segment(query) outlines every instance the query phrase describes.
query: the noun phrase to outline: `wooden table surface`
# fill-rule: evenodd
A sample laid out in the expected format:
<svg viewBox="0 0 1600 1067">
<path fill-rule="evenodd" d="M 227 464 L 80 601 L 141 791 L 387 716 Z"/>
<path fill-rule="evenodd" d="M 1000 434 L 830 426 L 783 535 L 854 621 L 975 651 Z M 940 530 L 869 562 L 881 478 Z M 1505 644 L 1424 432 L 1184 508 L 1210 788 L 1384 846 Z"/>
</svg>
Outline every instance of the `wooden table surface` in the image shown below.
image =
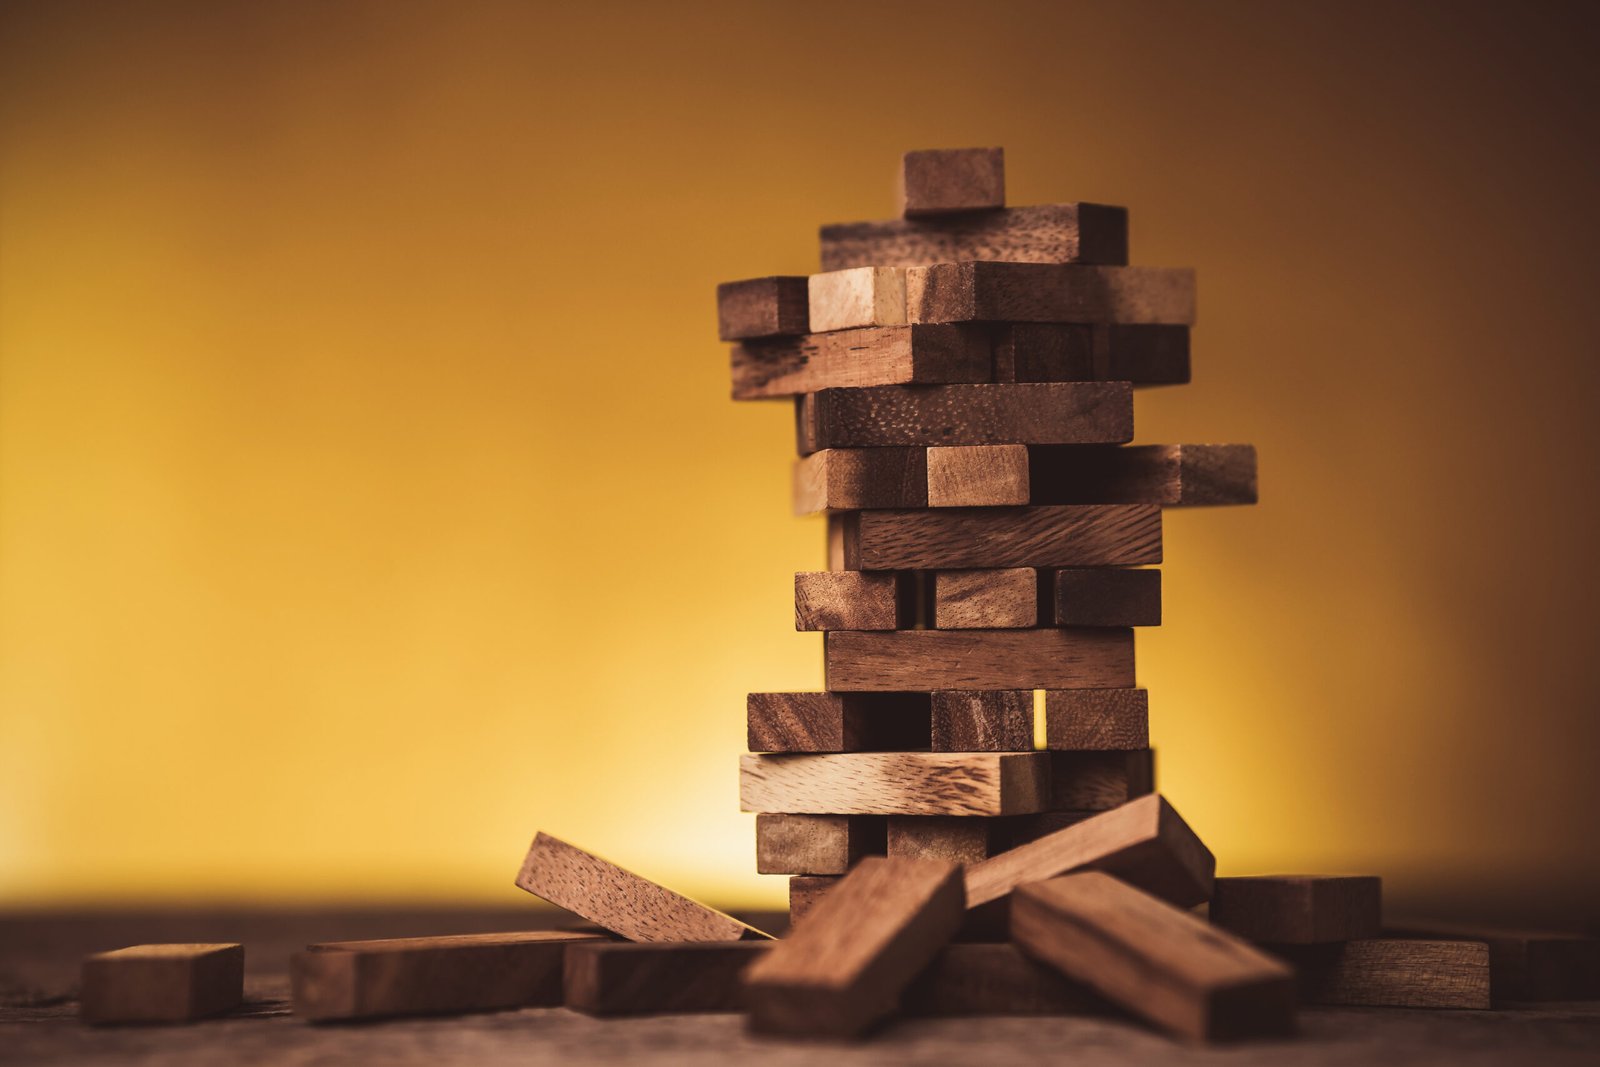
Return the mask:
<svg viewBox="0 0 1600 1067">
<path fill-rule="evenodd" d="M 562 1009 L 534 1009 L 465 1017 L 311 1026 L 289 1014 L 286 970 L 289 953 L 307 942 L 537 928 L 567 920 L 560 913 L 523 908 L 503 911 L 217 912 L 0 916 L 0 1064 L 340 1064 L 370 1062 L 400 1065 L 592 1063 L 599 1064 L 811 1064 L 826 1056 L 832 1067 L 855 1065 L 1052 1063 L 1103 1064 L 1443 1065 L 1600 1063 L 1600 1002 L 1537 1005 L 1485 1013 L 1385 1009 L 1306 1009 L 1298 1039 L 1204 1048 L 1174 1043 L 1131 1021 L 1058 1017 L 898 1020 L 862 1044 L 820 1045 L 748 1037 L 736 1014 L 597 1020 Z M 76 997 L 78 961 L 88 953 L 141 942 L 238 941 L 245 943 L 247 1010 L 238 1016 L 184 1026 L 91 1029 L 78 1024 Z M 768 930 L 782 925 L 776 916 L 741 916 Z"/>
</svg>

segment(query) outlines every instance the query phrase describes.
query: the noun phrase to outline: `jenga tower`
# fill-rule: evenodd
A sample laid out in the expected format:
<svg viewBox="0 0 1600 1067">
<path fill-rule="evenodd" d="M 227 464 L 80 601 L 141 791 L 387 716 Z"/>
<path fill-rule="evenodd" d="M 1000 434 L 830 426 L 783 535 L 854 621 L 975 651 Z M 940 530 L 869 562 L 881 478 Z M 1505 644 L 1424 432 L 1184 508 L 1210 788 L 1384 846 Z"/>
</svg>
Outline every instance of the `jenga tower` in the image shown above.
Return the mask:
<svg viewBox="0 0 1600 1067">
<path fill-rule="evenodd" d="M 1133 628 L 1160 624 L 1161 508 L 1256 502 L 1256 457 L 1251 445 L 1133 445 L 1133 387 L 1187 383 L 1196 287 L 1191 269 L 1128 266 L 1126 210 L 1087 203 L 1005 208 L 1001 149 L 908 152 L 903 163 L 904 218 L 822 227 L 822 274 L 737 281 L 719 287 L 720 334 L 732 347 L 734 399 L 795 398 L 799 459 L 792 471 L 796 514 L 828 514 L 828 571 L 795 575 L 796 629 L 825 632 L 825 693 L 751 693 L 740 801 L 757 815 L 758 871 L 790 875 L 793 920 L 865 855 L 932 857 L 970 865 L 1153 791 L 1146 690 L 1136 687 Z"/>
</svg>

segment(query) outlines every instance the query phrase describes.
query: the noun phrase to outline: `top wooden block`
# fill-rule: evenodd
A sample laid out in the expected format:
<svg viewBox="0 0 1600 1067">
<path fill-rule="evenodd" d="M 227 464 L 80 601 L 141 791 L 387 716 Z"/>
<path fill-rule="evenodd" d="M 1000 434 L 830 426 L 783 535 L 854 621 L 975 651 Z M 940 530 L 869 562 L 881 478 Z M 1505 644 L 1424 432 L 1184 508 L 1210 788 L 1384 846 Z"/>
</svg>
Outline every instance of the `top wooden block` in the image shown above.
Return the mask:
<svg viewBox="0 0 1600 1067">
<path fill-rule="evenodd" d="M 1034 322 L 1193 325 L 1196 314 L 1195 275 L 1193 269 L 1019 262 L 955 262 L 919 267 L 906 271 L 907 321 L 914 323 L 983 321 L 1021 323 Z"/>
<path fill-rule="evenodd" d="M 808 278 L 804 276 L 771 276 L 719 284 L 717 292 L 720 339 L 730 341 L 775 336 L 799 335 L 809 333 L 809 313 Z"/>
<path fill-rule="evenodd" d="M 821 267 L 825 271 L 864 266 L 910 267 L 981 260 L 1040 264 L 1074 263 L 1117 264 L 1127 263 L 1127 212 L 1124 208 L 1086 203 L 1062 203 L 920 217 L 826 225 L 821 230 Z"/>
<path fill-rule="evenodd" d="M 1281 944 L 1312 944 L 1378 937 L 1381 927 L 1381 880 L 1374 876 L 1263 876 L 1217 878 L 1210 906 L 1210 919 L 1214 924 L 1252 941 Z"/>
<path fill-rule="evenodd" d="M 999 208 L 1005 204 L 1004 157 L 1003 148 L 978 148 L 917 150 L 904 153 L 901 175 L 902 213 L 906 218 Z"/>
</svg>

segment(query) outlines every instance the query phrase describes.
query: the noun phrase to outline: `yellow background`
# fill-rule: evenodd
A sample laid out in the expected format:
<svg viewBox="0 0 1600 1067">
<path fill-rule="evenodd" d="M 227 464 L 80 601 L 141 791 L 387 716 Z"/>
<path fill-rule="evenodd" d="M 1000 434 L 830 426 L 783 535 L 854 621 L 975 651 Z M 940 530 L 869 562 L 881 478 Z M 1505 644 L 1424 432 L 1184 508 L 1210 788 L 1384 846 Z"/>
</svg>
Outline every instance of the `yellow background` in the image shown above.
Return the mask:
<svg viewBox="0 0 1600 1067">
<path fill-rule="evenodd" d="M 1139 639 L 1163 787 L 1231 871 L 1381 871 L 1397 904 L 1581 919 L 1599 886 L 1595 621 L 1596 129 L 1593 16 L 1578 7 L 1358 4 L 726 4 L 9 3 L 0 30 L 0 903 L 19 905 L 169 901 L 523 900 L 509 884 L 529 837 L 542 827 L 724 905 L 780 904 L 784 880 L 754 875 L 752 827 L 735 803 L 746 691 L 821 687 L 820 637 L 792 632 L 791 572 L 822 565 L 821 526 L 787 514 L 792 421 L 785 405 L 733 405 L 712 300 L 716 281 L 815 268 L 818 223 L 889 216 L 897 154 L 912 147 L 1004 144 L 1013 204 L 1086 198 L 1130 207 L 1135 261 L 1200 269 L 1194 385 L 1139 396 L 1141 441 L 1253 440 L 1261 449 L 1261 507 L 1168 515 L 1166 626 Z"/>
</svg>

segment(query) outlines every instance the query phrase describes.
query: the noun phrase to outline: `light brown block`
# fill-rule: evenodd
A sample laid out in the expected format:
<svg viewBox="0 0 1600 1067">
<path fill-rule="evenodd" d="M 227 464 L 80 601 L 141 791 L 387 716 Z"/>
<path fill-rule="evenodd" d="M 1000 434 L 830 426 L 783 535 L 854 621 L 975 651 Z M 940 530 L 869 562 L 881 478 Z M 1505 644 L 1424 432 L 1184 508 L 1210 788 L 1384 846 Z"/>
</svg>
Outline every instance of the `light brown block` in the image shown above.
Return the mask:
<svg viewBox="0 0 1600 1067">
<path fill-rule="evenodd" d="M 86 956 L 81 967 L 80 1017 L 91 1024 L 187 1022 L 233 1010 L 243 1002 L 243 948 L 240 944 L 184 943 L 140 945 Z"/>
<path fill-rule="evenodd" d="M 665 888 L 540 831 L 536 836 L 516 878 L 517 886 L 631 941 L 720 941 L 770 936 L 718 911 Z"/>
<path fill-rule="evenodd" d="M 931 750 L 937 752 L 1029 752 L 1033 750 L 1033 690 L 943 691 L 932 692 Z"/>
<path fill-rule="evenodd" d="M 994 327 L 994 381 L 1002 382 L 1126 381 L 1138 385 L 1182 384 L 1190 380 L 1189 328 L 1185 326 L 1098 323 L 1019 323 Z"/>
<path fill-rule="evenodd" d="M 1018 886 L 1086 868 L 1109 872 L 1137 887 L 1186 908 L 1210 898 L 1215 867 L 1215 858 L 1170 805 L 1159 795 L 1149 795 L 1008 850 L 967 869 L 966 885 L 969 908 L 1008 896 Z"/>
<path fill-rule="evenodd" d="M 790 396 L 827 389 L 914 384 L 987 382 L 992 374 L 992 344 L 982 327 L 955 325 L 914 326 L 898 325 L 748 341 L 735 345 L 729 353 L 733 400 L 749 400 Z"/>
<path fill-rule="evenodd" d="M 1016 689 L 1132 686 L 1134 679 L 1132 630 L 1106 629 L 1041 629 L 1033 630 L 936 630 L 881 632 L 837 631 L 825 635 L 825 678 L 830 691 L 931 691 L 945 689 Z"/>
<path fill-rule="evenodd" d="M 724 341 L 808 333 L 808 279 L 804 276 L 771 276 L 719 284 L 717 289 L 719 336 Z"/>
<path fill-rule="evenodd" d="M 1256 453 L 1253 445 L 1204 445 L 1184 444 L 1102 448 L 1064 449 L 1048 447 L 1030 448 L 1030 478 L 1034 502 L 1061 504 L 1155 504 L 1170 507 L 1255 504 L 1258 498 Z"/>
<path fill-rule="evenodd" d="M 1284 944 L 1315 944 L 1377 937 L 1381 929 L 1381 880 L 1375 876 L 1319 876 L 1291 875 L 1217 878 L 1210 904 L 1211 922 L 1251 941 Z"/>
<path fill-rule="evenodd" d="M 759 812 L 871 815 L 988 815 L 1019 814 L 1046 810 L 1049 790 L 1048 757 L 1044 754 L 894 752 L 811 755 L 744 755 L 740 762 L 740 809 Z"/>
<path fill-rule="evenodd" d="M 1071 982 L 1052 969 L 1032 960 L 1011 943 L 957 943 L 947 945 L 904 993 L 901 1011 L 910 1016 L 1073 1015 L 1115 1015 L 1115 1010 L 1085 986 Z"/>
<path fill-rule="evenodd" d="M 996 851 L 995 841 L 1004 820 L 966 816 L 897 816 L 887 819 L 887 854 L 892 858 L 912 858 L 933 859 L 965 865 L 983 861 Z"/>
<path fill-rule="evenodd" d="M 1004 160 L 1002 147 L 908 151 L 903 157 L 900 185 L 903 215 L 908 218 L 1001 208 L 1005 203 Z"/>
<path fill-rule="evenodd" d="M 1047 690 L 1045 696 L 1046 748 L 1053 750 L 1143 750 L 1149 747 L 1147 690 L 1135 688 Z"/>
<path fill-rule="evenodd" d="M 677 944 L 590 943 L 571 946 L 565 957 L 565 1007 L 596 1016 L 623 1016 L 647 1014 L 705 1012 L 735 1012 L 743 1009 L 742 981 L 745 970 L 772 945 L 766 940 Z"/>
<path fill-rule="evenodd" d="M 1099 266 L 1004 262 L 960 262 L 910 268 L 906 275 L 908 321 L 914 323 L 942 323 L 980 321 L 1193 325 L 1195 318 L 1195 277 L 1193 269 L 1135 266 Z"/>
<path fill-rule="evenodd" d="M 1011 937 L 1023 951 L 1092 989 L 1117 1005 L 1173 1033 L 1199 1040 L 1222 1040 L 1250 1036 L 1288 1034 L 1294 1027 L 1295 973 L 1283 963 L 1190 914 L 1102 872 L 1084 872 L 1018 888 L 1011 905 Z"/>
<path fill-rule="evenodd" d="M 809 303 L 811 330 L 816 333 L 865 327 L 902 325 L 907 324 L 904 269 L 879 266 L 863 266 L 811 275 L 809 281 Z"/>
<path fill-rule="evenodd" d="M 747 700 L 747 747 L 754 752 L 848 752 L 882 750 L 927 749 L 930 743 L 930 700 L 927 693 L 871 693 L 795 692 L 749 694 Z"/>
<path fill-rule="evenodd" d="M 895 1010 L 903 990 L 953 936 L 963 917 L 961 872 L 955 865 L 925 860 L 893 860 L 873 857 L 864 860 L 820 901 L 804 920 L 745 971 L 744 986 L 752 1030 L 815 1036 L 853 1036 Z"/>
<path fill-rule="evenodd" d="M 907 602 L 910 590 L 904 577 L 892 572 L 825 571 L 821 572 L 800 572 L 795 575 L 795 627 L 797 631 L 860 630 L 893 630 L 911 620 L 902 618 L 901 605 Z"/>
<path fill-rule="evenodd" d="M 919 508 L 928 506 L 928 492 L 926 448 L 908 447 L 852 450 L 827 449 L 799 459 L 793 466 L 793 509 L 798 516 L 826 511 L 893 508 Z"/>
<path fill-rule="evenodd" d="M 1003 568 L 1005 569 L 939 571 L 934 574 L 934 623 L 938 629 L 1010 629 L 1034 627 L 1039 623 L 1038 572 L 1031 568 Z"/>
<path fill-rule="evenodd" d="M 946 216 L 834 224 L 821 227 L 821 264 L 824 271 L 871 265 L 905 267 L 973 260 L 1008 261 L 1014 263 L 1127 263 L 1127 211 L 1121 207 L 1083 203 L 1067 203 L 1018 207 Z"/>
<path fill-rule="evenodd" d="M 823 896 L 842 880 L 842 876 L 794 876 L 789 879 L 789 921 L 792 928 L 819 903 Z"/>
<path fill-rule="evenodd" d="M 1148 749 L 1127 751 L 1050 751 L 1052 773 L 1051 809 L 1070 811 L 1100 811 L 1112 809 L 1150 793 L 1153 789 L 1154 771 L 1153 752 Z"/>
<path fill-rule="evenodd" d="M 863 856 L 886 853 L 885 819 L 871 816 L 781 814 L 758 814 L 756 818 L 757 872 L 761 874 L 820 875 L 843 875 Z"/>
<path fill-rule="evenodd" d="M 1053 578 L 1053 615 L 1055 624 L 1067 626 L 1153 626 L 1161 624 L 1161 571 L 1151 569 L 1102 568 L 1074 568 L 1055 571 Z"/>
<path fill-rule="evenodd" d="M 1305 1004 L 1483 1010 L 1491 1009 L 1491 959 L 1489 946 L 1483 942 L 1373 939 L 1323 944 L 1268 946 L 1270 951 L 1291 963 L 1298 974 L 1300 999 Z"/>
<path fill-rule="evenodd" d="M 928 503 L 932 507 L 973 507 L 1015 505 L 1026 505 L 1029 501 L 1028 455 L 1026 445 L 944 446 L 929 447 L 926 454 Z"/>
<path fill-rule="evenodd" d="M 1159 563 L 1162 557 L 1162 521 L 1159 508 L 1152 505 L 1041 506 L 1037 507 L 865 511 L 838 516 L 840 550 L 845 567 L 854 570 L 928 570 L 984 568 L 1130 566 Z"/>
</svg>

